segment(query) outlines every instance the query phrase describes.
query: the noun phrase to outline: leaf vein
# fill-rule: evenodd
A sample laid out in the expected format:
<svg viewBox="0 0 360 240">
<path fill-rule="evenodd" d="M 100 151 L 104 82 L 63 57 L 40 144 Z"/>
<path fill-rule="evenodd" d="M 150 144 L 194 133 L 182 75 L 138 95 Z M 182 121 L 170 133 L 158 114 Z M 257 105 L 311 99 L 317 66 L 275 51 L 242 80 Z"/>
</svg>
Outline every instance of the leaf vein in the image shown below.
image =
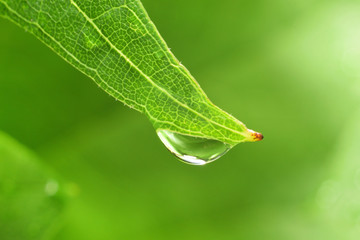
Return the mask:
<svg viewBox="0 0 360 240">
<path fill-rule="evenodd" d="M 100 35 L 110 46 L 112 48 L 117 52 L 135 69 L 151 84 L 162 92 L 175 102 L 183 107 L 188 110 L 199 116 L 205 120 L 221 127 L 228 130 L 229 131 L 246 137 L 247 136 L 243 133 L 227 127 L 216 122 L 211 119 L 210 119 L 198 112 L 194 110 L 171 95 L 163 88 L 158 85 L 148 76 L 137 66 L 121 51 L 105 36 L 99 28 L 93 21 L 77 4 L 74 0 L 70 0 L 70 2 L 96 30 Z"/>
</svg>

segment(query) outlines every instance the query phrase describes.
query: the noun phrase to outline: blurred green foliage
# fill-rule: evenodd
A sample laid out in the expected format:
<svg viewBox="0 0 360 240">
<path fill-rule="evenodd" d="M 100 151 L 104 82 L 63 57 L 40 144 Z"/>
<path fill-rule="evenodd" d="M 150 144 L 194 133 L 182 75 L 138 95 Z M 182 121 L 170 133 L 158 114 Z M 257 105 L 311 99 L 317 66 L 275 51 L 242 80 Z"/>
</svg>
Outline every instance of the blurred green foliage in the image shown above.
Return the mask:
<svg viewBox="0 0 360 240">
<path fill-rule="evenodd" d="M 142 0 L 150 16 L 174 53 L 191 72 L 214 103 L 264 134 L 265 140 L 255 144 L 240 144 L 218 161 L 203 167 L 197 167 L 186 165 L 175 159 L 163 146 L 146 118 L 114 101 L 88 79 L 62 60 L 29 34 L 7 21 L 0 19 L 0 130 L 25 145 L 29 151 L 6 135 L 0 135 L 0 203 L 8 202 L 0 207 L 0 236 L 1 240 L 16 239 L 40 239 L 36 232 L 50 225 L 48 239 L 208 239 L 277 239 L 354 240 L 360 237 L 360 151 L 360 115 L 360 5 L 359 1 L 283 0 L 235 1 L 225 0 L 220 3 L 208 0 L 189 1 Z M 59 196 L 46 196 L 46 188 L 58 175 L 65 184 L 59 184 Z M 5 186 L 12 178 L 16 195 L 9 195 Z M 30 152 L 34 152 L 40 160 L 36 160 Z M 27 175 L 21 174 L 27 169 L 31 172 Z M 12 197 L 17 196 L 17 201 L 11 201 Z"/>
<path fill-rule="evenodd" d="M 0 165 L 0 194 L 0 239 L 10 239 L 14 240 L 19 239 L 48 239 L 54 236 L 58 230 L 57 228 L 61 223 L 60 217 L 63 205 L 63 200 L 59 191 L 59 183 L 39 161 L 30 153 L 8 136 L 0 132 L 0 154 L 1 158 Z"/>
</svg>

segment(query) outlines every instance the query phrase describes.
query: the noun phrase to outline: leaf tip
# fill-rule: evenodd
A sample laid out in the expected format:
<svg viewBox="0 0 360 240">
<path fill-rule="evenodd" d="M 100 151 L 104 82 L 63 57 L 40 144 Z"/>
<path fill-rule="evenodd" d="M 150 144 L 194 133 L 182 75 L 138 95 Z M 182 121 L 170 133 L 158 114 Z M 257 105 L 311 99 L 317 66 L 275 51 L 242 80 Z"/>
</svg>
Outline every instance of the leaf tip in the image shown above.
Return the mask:
<svg viewBox="0 0 360 240">
<path fill-rule="evenodd" d="M 250 129 L 248 129 L 248 130 L 250 134 L 250 141 L 254 142 L 256 141 L 260 141 L 265 137 L 260 133 L 256 132 Z"/>
</svg>

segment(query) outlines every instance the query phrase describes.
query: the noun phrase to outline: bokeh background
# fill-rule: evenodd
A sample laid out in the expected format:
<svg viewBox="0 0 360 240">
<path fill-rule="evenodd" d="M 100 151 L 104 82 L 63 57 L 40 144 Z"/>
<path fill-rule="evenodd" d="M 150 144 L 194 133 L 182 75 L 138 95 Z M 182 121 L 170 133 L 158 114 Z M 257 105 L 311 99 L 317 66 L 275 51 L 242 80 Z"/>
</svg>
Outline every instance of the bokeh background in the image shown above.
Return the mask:
<svg viewBox="0 0 360 240">
<path fill-rule="evenodd" d="M 124 106 L 110 97 L 87 78 L 64 61 L 34 37 L 5 19 L 0 20 L 0 240 L 52 239 L 65 240 L 132 239 L 213 240 L 267 239 L 282 240 L 358 240 L 360 236 L 360 3 L 356 0 L 272 0 L 240 1 L 188 0 L 177 1 L 159 0 L 143 0 L 146 9 L 174 53 L 192 73 L 213 102 L 265 136 L 263 142 L 240 144 L 219 160 L 203 167 L 191 166 L 180 162 L 165 149 L 146 117 Z"/>
</svg>

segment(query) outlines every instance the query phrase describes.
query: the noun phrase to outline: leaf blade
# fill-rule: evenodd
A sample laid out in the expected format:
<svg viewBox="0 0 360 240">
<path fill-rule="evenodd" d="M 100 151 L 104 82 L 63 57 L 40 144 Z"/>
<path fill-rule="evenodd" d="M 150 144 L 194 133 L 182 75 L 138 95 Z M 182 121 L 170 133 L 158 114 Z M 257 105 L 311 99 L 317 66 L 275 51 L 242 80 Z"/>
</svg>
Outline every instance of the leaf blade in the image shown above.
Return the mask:
<svg viewBox="0 0 360 240">
<path fill-rule="evenodd" d="M 0 0 L 0 4 L 4 6 L 6 16 L 19 25 L 26 28 L 71 64 L 90 77 L 104 90 L 118 100 L 143 113 L 150 119 L 156 129 L 164 129 L 187 135 L 219 140 L 234 145 L 240 142 L 259 140 L 256 134 L 246 128 L 244 124 L 214 105 L 208 98 L 186 68 L 173 55 L 151 21 L 139 0 L 123 1 L 88 1 L 64 0 L 53 3 L 46 1 L 18 1 Z"/>
</svg>

